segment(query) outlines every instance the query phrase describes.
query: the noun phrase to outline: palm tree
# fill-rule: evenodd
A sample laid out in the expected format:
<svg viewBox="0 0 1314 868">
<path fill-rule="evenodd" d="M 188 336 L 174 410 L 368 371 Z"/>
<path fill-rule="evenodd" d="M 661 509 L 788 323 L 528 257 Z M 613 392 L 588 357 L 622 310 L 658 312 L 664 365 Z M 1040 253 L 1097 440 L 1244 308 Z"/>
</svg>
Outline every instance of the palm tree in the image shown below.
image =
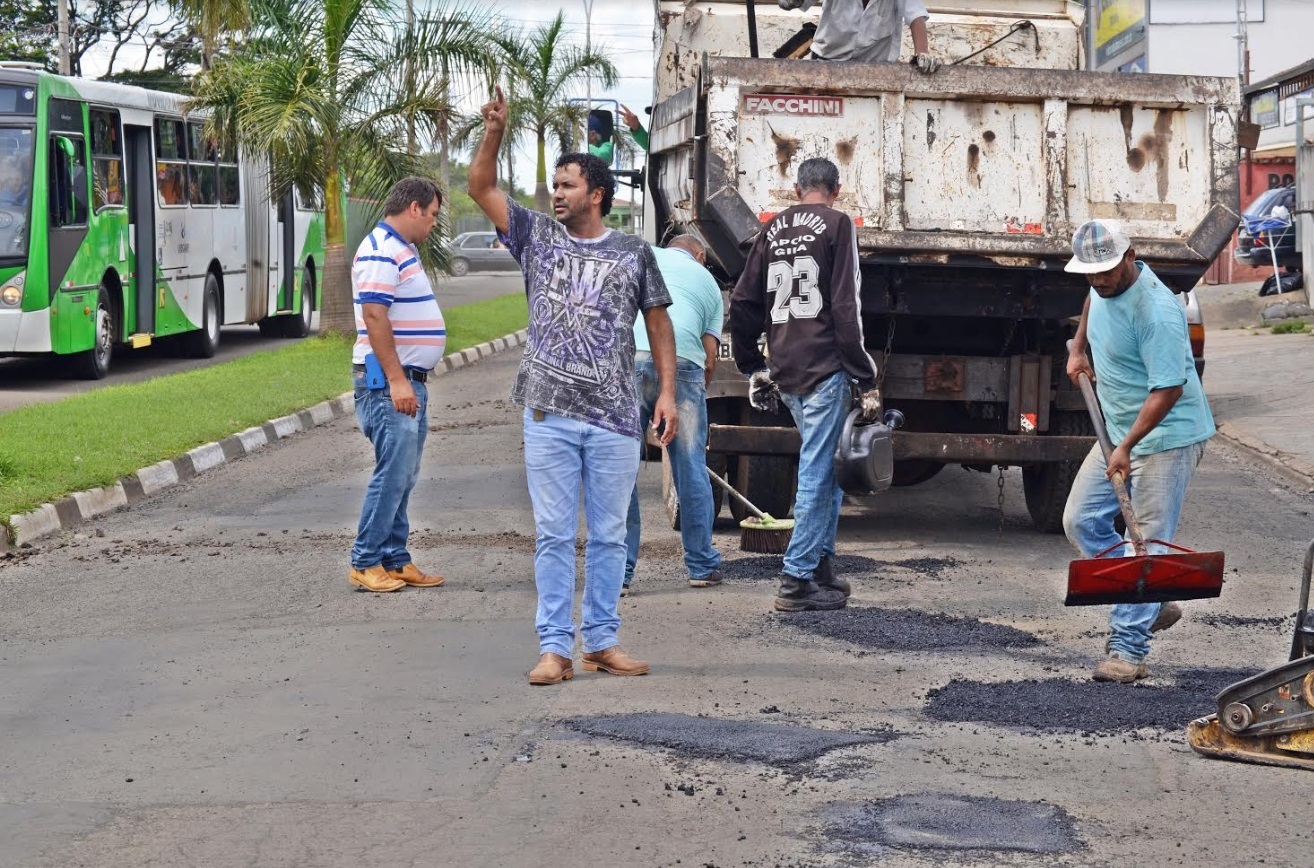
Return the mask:
<svg viewBox="0 0 1314 868">
<path fill-rule="evenodd" d="M 421 158 L 406 151 L 407 130 L 412 120 L 431 142 L 440 124 L 454 113 L 441 78 L 440 65 L 463 72 L 486 67 L 494 53 L 489 22 L 473 3 L 439 4 L 434 13 L 407 26 L 402 12 L 387 0 L 251 0 L 251 23 L 247 42 L 197 78 L 194 105 L 211 110 L 212 132 L 233 135 L 247 153 L 271 155 L 273 196 L 278 197 L 294 186 L 324 205 L 326 234 L 321 331 L 355 333 L 345 235 L 344 189 L 348 183 L 354 198 L 381 200 L 396 179 L 420 170 Z M 414 70 L 414 86 L 408 86 L 404 70 Z M 434 233 L 430 249 L 436 248 L 441 235 Z"/>
<path fill-rule="evenodd" d="M 595 76 L 605 88 L 614 86 L 619 78 L 618 70 L 605 54 L 568 45 L 563 40 L 563 13 L 559 10 L 553 21 L 542 25 L 527 35 L 508 34 L 498 38 L 508 76 L 516 85 L 514 94 L 509 96 L 508 140 L 520 132 L 532 133 L 536 143 L 536 207 L 545 212 L 549 206 L 546 145 L 549 134 L 559 139 L 568 139 L 571 131 L 581 126 L 581 110 L 568 102 L 570 91 L 588 76 Z"/>
<path fill-rule="evenodd" d="M 170 6 L 191 26 L 202 42 L 201 59 L 202 70 L 206 70 L 212 66 L 218 43 L 221 37 L 242 32 L 251 24 L 250 7 L 247 0 L 171 0 Z"/>
</svg>

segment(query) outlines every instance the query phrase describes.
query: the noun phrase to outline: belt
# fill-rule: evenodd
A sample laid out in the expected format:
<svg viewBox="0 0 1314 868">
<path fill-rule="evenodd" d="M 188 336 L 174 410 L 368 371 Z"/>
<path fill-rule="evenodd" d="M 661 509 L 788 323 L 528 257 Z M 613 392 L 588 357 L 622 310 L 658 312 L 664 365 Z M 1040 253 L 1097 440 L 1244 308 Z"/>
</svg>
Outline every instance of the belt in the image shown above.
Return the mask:
<svg viewBox="0 0 1314 868">
<path fill-rule="evenodd" d="M 411 368 L 402 368 L 408 379 L 417 382 L 426 383 L 430 372 Z M 353 374 L 361 374 L 365 373 L 365 366 L 362 364 L 352 364 L 352 370 Z"/>
</svg>

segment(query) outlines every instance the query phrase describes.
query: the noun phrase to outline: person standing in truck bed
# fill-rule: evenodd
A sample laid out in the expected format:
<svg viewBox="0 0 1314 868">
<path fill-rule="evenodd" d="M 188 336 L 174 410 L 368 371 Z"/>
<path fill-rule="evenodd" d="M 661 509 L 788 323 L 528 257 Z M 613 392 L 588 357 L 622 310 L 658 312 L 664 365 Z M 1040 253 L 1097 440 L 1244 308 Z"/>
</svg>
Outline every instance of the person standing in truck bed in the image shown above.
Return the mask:
<svg viewBox="0 0 1314 868">
<path fill-rule="evenodd" d="M 941 64 L 930 52 L 926 24 L 929 14 L 921 0 L 825 0 L 812 44 L 812 59 L 834 61 L 897 62 L 900 52 L 903 26 L 908 25 L 914 48 L 913 67 L 925 74 L 934 73 Z M 807 11 L 816 5 L 820 0 L 778 0 L 778 5 L 784 10 L 799 9 Z"/>
<path fill-rule="evenodd" d="M 838 168 L 828 159 L 812 158 L 800 164 L 795 191 L 800 203 L 784 210 L 766 225 L 755 241 L 731 299 L 730 322 L 734 360 L 739 370 L 750 378 L 749 397 L 753 408 L 773 412 L 783 400 L 801 434 L 794 531 L 785 554 L 779 590 L 773 606 L 780 611 L 832 610 L 845 607 L 850 583 L 834 575 L 832 564 L 842 493 L 835 476 L 834 455 L 852 398 L 852 382 L 861 389 L 864 420 L 880 419 L 882 410 L 875 363 L 864 347 L 860 310 L 860 277 L 855 226 L 849 216 L 832 208 L 840 189 Z M 765 330 L 771 366 L 757 344 Z"/>
</svg>

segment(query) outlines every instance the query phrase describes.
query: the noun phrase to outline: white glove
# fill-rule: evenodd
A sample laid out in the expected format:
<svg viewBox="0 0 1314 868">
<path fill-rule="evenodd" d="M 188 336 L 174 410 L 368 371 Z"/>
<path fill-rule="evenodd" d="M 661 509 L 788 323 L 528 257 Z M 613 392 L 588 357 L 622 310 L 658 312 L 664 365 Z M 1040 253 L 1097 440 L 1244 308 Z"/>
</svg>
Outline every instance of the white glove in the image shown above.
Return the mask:
<svg viewBox="0 0 1314 868">
<path fill-rule="evenodd" d="M 802 8 L 804 4 L 804 0 L 778 0 L 778 5 L 784 10 L 793 10 Z"/>
<path fill-rule="evenodd" d="M 912 60 L 912 64 L 918 72 L 927 75 L 933 74 L 940 68 L 941 64 L 939 60 L 932 55 L 923 53 L 925 54 L 917 54 Z"/>
<path fill-rule="evenodd" d="M 753 373 L 749 379 L 749 397 L 750 405 L 755 409 L 765 412 L 779 412 L 779 390 L 777 385 L 772 379 L 768 370 L 764 369 Z"/>
<path fill-rule="evenodd" d="M 883 401 L 879 387 L 875 387 L 862 393 L 860 399 L 861 418 L 863 422 L 870 423 L 883 420 Z"/>
</svg>

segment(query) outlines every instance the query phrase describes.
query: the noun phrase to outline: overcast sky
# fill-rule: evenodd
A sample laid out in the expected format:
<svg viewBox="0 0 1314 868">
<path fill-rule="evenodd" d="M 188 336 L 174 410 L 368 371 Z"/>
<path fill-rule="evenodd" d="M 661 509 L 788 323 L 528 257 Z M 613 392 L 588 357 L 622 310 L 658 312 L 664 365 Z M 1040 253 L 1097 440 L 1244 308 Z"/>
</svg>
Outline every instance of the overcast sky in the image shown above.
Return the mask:
<svg viewBox="0 0 1314 868">
<path fill-rule="evenodd" d="M 605 50 L 620 71 L 621 79 L 617 87 L 604 92 L 595 81 L 592 96 L 616 99 L 636 112 L 646 127 L 649 119 L 642 110 L 652 102 L 653 42 L 653 3 L 649 0 L 592 0 L 591 37 L 595 48 Z M 564 13 L 565 29 L 569 39 L 581 46 L 585 44 L 586 20 L 584 0 L 566 0 L 562 2 L 547 0 L 496 0 L 490 4 L 500 18 L 529 30 L 551 21 L 559 9 Z M 534 142 L 522 140 L 517 165 L 517 183 L 531 189 L 534 167 Z M 585 93 L 582 86 L 573 96 L 583 97 Z M 553 145 L 549 142 L 549 160 L 552 160 Z"/>
</svg>

